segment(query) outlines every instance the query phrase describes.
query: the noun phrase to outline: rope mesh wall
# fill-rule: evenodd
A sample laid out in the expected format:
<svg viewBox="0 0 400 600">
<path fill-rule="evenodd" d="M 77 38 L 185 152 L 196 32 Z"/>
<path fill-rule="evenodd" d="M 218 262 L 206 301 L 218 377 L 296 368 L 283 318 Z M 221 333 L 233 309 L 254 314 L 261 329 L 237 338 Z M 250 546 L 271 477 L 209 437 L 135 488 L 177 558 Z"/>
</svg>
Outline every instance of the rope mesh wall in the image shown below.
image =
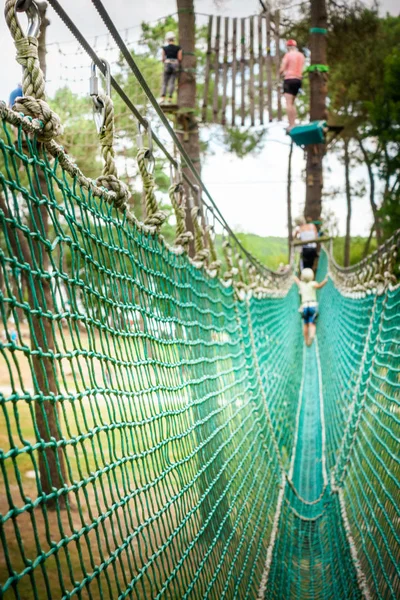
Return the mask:
<svg viewBox="0 0 400 600">
<path fill-rule="evenodd" d="M 1 365 L 3 374 L 1 404 L 1 536 L 1 587 L 5 598 L 87 598 L 200 597 L 252 598 L 256 595 L 271 530 L 270 515 L 274 513 L 280 476 L 268 429 L 258 380 L 255 375 L 247 312 L 234 298 L 233 291 L 191 265 L 185 257 L 171 253 L 157 237 L 128 225 L 105 201 L 95 199 L 39 151 L 34 142 L 20 132 L 16 146 L 10 128 L 3 124 L 1 171 L 1 217 L 2 326 Z"/>
<path fill-rule="evenodd" d="M 96 198 L 46 154 L 34 136 L 15 130 L 3 121 L 0 139 L 0 304 L 2 321 L 0 399 L 0 588 L 2 597 L 38 599 L 79 598 L 257 598 L 273 533 L 274 517 L 279 517 L 266 594 L 266 598 L 360 598 L 360 571 L 365 575 L 372 598 L 396 598 L 399 594 L 398 488 L 396 445 L 399 439 L 399 288 L 382 287 L 382 293 L 342 293 L 331 280 L 322 291 L 317 345 L 303 351 L 296 289 L 274 298 L 238 300 L 233 290 L 194 266 L 185 256 L 171 252 L 159 236 L 133 224 L 101 198 Z M 281 507 L 278 501 L 282 473 L 277 448 L 288 476 Z M 328 268 L 323 254 L 321 272 Z"/>
<path fill-rule="evenodd" d="M 400 312 L 400 287 L 385 286 L 379 293 L 359 294 L 340 294 L 331 281 L 322 292 L 322 305 L 329 308 L 321 319 L 319 335 L 324 342 L 321 354 L 324 379 L 324 393 L 327 416 L 327 448 L 331 463 L 335 463 L 335 481 L 342 489 L 348 519 L 358 556 L 372 598 L 398 598 L 400 593 L 399 483 L 399 458 L 397 449 L 400 438 L 400 383 L 399 372 Z"/>
</svg>

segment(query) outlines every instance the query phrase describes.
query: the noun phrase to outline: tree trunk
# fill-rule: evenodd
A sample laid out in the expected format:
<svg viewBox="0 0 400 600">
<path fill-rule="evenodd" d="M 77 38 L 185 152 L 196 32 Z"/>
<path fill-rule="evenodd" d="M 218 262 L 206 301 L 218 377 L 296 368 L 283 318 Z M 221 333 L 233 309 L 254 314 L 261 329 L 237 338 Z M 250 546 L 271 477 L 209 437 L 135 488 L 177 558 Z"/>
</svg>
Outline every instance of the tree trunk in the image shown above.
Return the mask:
<svg viewBox="0 0 400 600">
<path fill-rule="evenodd" d="M 198 122 L 195 114 L 196 108 L 196 67 L 195 44 L 195 21 L 194 0 L 177 0 L 179 27 L 179 42 L 183 50 L 182 70 L 180 74 L 178 92 L 178 119 L 179 129 L 178 136 L 196 169 L 200 173 L 201 169 L 200 160 L 200 146 Z M 194 233 L 194 230 L 190 215 L 190 205 L 186 213 L 186 228 Z M 182 165 L 183 172 L 192 182 L 197 183 L 189 167 Z M 194 255 L 194 246 L 191 242 L 189 249 L 189 254 Z M 198 198 L 194 196 L 193 201 L 196 205 L 200 204 Z M 189 190 L 186 185 L 186 197 L 190 197 Z M 201 212 L 203 207 L 199 206 Z"/>
<path fill-rule="evenodd" d="M 292 176 L 292 165 L 293 145 L 293 141 L 291 141 L 290 149 L 289 153 L 288 162 L 287 185 L 287 207 L 288 229 L 288 259 L 290 264 L 292 249 L 292 241 L 293 236 L 292 225 L 292 200 L 291 196 Z"/>
<path fill-rule="evenodd" d="M 370 230 L 369 236 L 365 244 L 363 252 L 363 259 L 367 257 L 369 253 L 370 249 L 370 245 L 372 240 L 373 233 L 375 226 L 373 224 Z"/>
<path fill-rule="evenodd" d="M 378 246 L 380 245 L 382 240 L 382 236 L 381 225 L 379 217 L 378 208 L 375 201 L 375 183 L 374 174 L 372 168 L 372 163 L 364 146 L 362 139 L 358 137 L 358 143 L 364 158 L 365 164 L 367 168 L 370 185 L 370 192 L 369 196 L 372 213 L 373 213 L 374 225 Z"/>
<path fill-rule="evenodd" d="M 320 221 L 322 205 L 323 172 L 322 167 L 323 157 L 325 153 L 325 144 L 317 144 L 307 147 L 306 176 L 306 188 L 305 217 L 309 217 L 314 221 Z M 317 70 L 309 73 L 310 81 L 310 121 L 326 120 L 327 116 L 326 107 L 327 85 L 327 78 L 326 73 L 322 73 Z M 326 65 L 327 60 L 326 51 L 327 44 L 326 35 L 319 33 L 310 33 L 311 65 Z M 326 0 L 311 0 L 311 27 L 327 29 L 327 21 Z"/>
<path fill-rule="evenodd" d="M 345 176 L 345 188 L 347 208 L 346 227 L 345 241 L 344 252 L 344 266 L 347 267 L 350 265 L 350 254 L 351 232 L 351 214 L 352 210 L 351 199 L 350 171 L 349 142 L 350 141 L 346 140 L 344 142 L 344 154 Z"/>
<path fill-rule="evenodd" d="M 34 291 L 29 289 L 29 298 L 31 307 L 39 308 L 37 317 L 33 320 L 33 330 L 31 334 L 31 347 L 34 352 L 32 359 L 34 370 L 34 382 L 37 392 L 42 398 L 35 401 L 35 414 L 38 431 L 41 438 L 46 444 L 55 440 L 59 440 L 62 435 L 59 418 L 59 405 L 55 402 L 50 402 L 49 397 L 58 395 L 57 382 L 57 362 L 47 356 L 40 356 L 38 349 L 54 353 L 56 348 L 52 325 L 47 317 L 40 318 L 40 312 L 54 312 L 54 307 L 50 281 L 46 278 L 34 279 Z M 64 487 L 67 481 L 67 475 L 63 450 L 59 448 L 49 447 L 40 451 L 39 460 L 40 478 L 42 489 L 45 494 L 51 494 L 54 490 Z M 49 226 L 48 211 L 46 204 L 40 204 L 32 203 L 31 231 L 39 230 L 44 239 L 48 239 Z M 38 6 L 41 18 L 41 28 L 38 40 L 38 52 L 41 69 L 46 77 L 46 29 L 50 22 L 46 19 L 47 2 L 40 2 Z M 49 257 L 38 241 L 34 246 L 35 257 L 29 256 L 30 265 L 34 259 L 43 273 L 49 270 Z M 46 196 L 47 187 L 45 174 L 41 168 L 37 165 L 37 180 L 33 183 L 38 200 Z M 47 508 L 65 507 L 66 503 L 65 495 L 47 502 Z"/>
</svg>

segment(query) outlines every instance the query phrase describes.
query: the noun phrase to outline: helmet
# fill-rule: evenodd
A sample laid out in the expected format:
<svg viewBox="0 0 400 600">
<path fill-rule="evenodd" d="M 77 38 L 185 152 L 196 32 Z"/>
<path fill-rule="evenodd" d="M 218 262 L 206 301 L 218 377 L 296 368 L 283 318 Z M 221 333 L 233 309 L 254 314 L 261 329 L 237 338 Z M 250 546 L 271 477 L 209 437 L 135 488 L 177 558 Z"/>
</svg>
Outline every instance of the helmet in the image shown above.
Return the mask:
<svg viewBox="0 0 400 600">
<path fill-rule="evenodd" d="M 168 41 L 173 40 L 175 39 L 175 35 L 172 31 L 168 31 L 170 32 L 167 32 L 165 40 L 166 39 Z"/>
<path fill-rule="evenodd" d="M 297 47 L 297 43 L 294 39 L 290 39 L 286 42 L 286 46 L 289 47 Z"/>
<path fill-rule="evenodd" d="M 301 280 L 305 282 L 309 282 L 313 281 L 314 277 L 314 273 L 312 269 L 310 268 L 304 268 L 301 273 Z"/>
</svg>

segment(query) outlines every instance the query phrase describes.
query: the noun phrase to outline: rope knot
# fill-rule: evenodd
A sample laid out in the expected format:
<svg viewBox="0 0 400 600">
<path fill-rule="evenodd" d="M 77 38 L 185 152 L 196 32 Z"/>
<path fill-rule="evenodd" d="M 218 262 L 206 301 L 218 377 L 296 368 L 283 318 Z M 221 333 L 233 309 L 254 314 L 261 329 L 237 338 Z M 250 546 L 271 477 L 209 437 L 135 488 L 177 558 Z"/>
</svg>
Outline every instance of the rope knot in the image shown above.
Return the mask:
<svg viewBox="0 0 400 600">
<path fill-rule="evenodd" d="M 148 170 L 148 162 L 153 169 L 154 161 L 151 151 L 147 148 L 139 148 L 137 156 L 137 163 L 142 180 L 145 198 L 146 209 L 147 217 L 144 222 L 148 226 L 153 227 L 158 231 L 167 218 L 167 214 L 160 209 L 154 192 L 155 184 L 153 172 Z"/>
<path fill-rule="evenodd" d="M 186 251 L 189 244 L 193 239 L 193 233 L 187 230 L 185 221 L 186 215 L 186 199 L 183 185 L 180 183 L 173 183 L 169 189 L 169 194 L 172 206 L 173 207 L 176 219 L 176 231 L 175 244 L 178 246 L 182 246 Z"/>
<path fill-rule="evenodd" d="M 166 220 L 167 218 L 167 214 L 163 211 L 159 210 L 154 213 L 150 215 L 146 218 L 144 222 L 145 224 L 146 225 L 150 227 L 154 227 L 158 230 Z"/>
<path fill-rule="evenodd" d="M 15 111 L 20 112 L 27 116 L 43 121 L 43 128 L 37 136 L 38 141 L 47 142 L 59 136 L 63 133 L 63 128 L 59 117 L 49 106 L 46 101 L 29 96 L 17 99 L 17 100 L 13 107 Z"/>
<path fill-rule="evenodd" d="M 191 231 L 185 231 L 175 238 L 175 243 L 177 246 L 181 246 L 185 249 L 193 239 L 193 235 Z"/>
<path fill-rule="evenodd" d="M 14 41 L 17 53 L 16 58 L 17 62 L 24 67 L 27 67 L 29 58 L 31 58 L 38 61 L 38 39 L 33 37 L 21 37 L 23 38 Z"/>
<path fill-rule="evenodd" d="M 96 179 L 96 183 L 110 191 L 114 192 L 115 196 L 115 200 L 113 202 L 114 206 L 118 209 L 125 210 L 127 209 L 127 202 L 129 198 L 129 191 L 127 186 L 114 175 L 102 175 Z"/>
</svg>

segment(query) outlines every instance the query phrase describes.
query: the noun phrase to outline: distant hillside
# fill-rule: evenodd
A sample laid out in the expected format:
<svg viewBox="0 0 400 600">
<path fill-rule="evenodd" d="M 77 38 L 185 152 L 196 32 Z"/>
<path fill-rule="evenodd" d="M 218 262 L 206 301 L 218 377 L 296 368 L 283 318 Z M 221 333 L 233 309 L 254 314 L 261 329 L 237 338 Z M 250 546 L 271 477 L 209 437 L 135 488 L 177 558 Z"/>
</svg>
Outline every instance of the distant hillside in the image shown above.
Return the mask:
<svg viewBox="0 0 400 600">
<path fill-rule="evenodd" d="M 236 233 L 243 246 L 257 258 L 271 269 L 276 270 L 280 263 L 287 263 L 288 259 L 287 239 L 282 237 L 276 237 L 272 236 L 266 237 L 262 237 L 255 234 L 245 233 Z M 357 236 L 351 239 L 351 265 L 359 262 L 362 258 L 366 242 L 366 238 Z M 333 247 L 334 249 L 334 256 L 339 265 L 343 265 L 344 249 L 344 237 L 338 237 L 334 239 Z M 376 240 L 372 239 L 370 247 L 370 252 L 376 249 Z"/>
</svg>

